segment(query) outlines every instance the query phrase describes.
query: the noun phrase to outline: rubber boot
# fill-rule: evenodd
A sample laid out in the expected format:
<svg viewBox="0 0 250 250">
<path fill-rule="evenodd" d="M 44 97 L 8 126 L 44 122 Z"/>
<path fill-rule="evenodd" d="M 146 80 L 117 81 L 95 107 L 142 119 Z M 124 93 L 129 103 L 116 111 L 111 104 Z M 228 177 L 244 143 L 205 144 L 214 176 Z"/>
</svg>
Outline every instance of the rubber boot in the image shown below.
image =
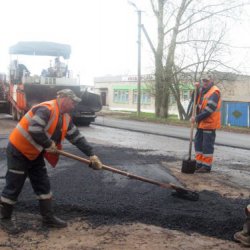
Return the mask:
<svg viewBox="0 0 250 250">
<path fill-rule="evenodd" d="M 13 234 L 17 234 L 19 231 L 15 223 L 11 218 L 13 210 L 13 205 L 8 204 L 3 202 L 0 202 L 1 216 L 0 224 L 2 229 L 8 233 Z"/>
<path fill-rule="evenodd" d="M 250 206 L 249 204 L 245 210 L 246 218 L 245 222 L 243 226 L 243 230 L 238 232 L 234 234 L 234 239 L 238 242 L 239 242 L 243 245 L 249 247 L 250 245 Z"/>
<path fill-rule="evenodd" d="M 39 200 L 40 210 L 40 212 L 43 218 L 42 220 L 44 225 L 48 227 L 59 228 L 63 228 L 67 226 L 67 223 L 54 215 L 53 213 L 52 206 L 52 200 L 50 199 L 46 199 L 44 200 Z"/>
</svg>

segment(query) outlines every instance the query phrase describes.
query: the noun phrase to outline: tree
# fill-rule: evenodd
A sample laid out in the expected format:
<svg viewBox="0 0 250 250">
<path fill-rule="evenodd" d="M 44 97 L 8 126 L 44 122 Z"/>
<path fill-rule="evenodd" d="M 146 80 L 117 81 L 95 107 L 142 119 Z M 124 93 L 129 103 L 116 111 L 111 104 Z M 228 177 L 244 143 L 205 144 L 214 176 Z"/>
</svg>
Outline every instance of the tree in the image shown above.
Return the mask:
<svg viewBox="0 0 250 250">
<path fill-rule="evenodd" d="M 157 45 L 156 49 L 151 47 L 154 54 L 155 62 L 155 95 L 156 99 L 155 104 L 155 108 L 156 116 L 161 117 L 168 117 L 169 94 L 172 93 L 177 102 L 178 110 L 182 117 L 187 117 L 183 108 L 180 102 L 180 91 L 178 88 L 178 75 L 186 70 L 193 71 L 194 78 L 198 79 L 198 74 L 208 69 L 208 64 L 215 68 L 219 65 L 228 66 L 219 58 L 214 58 L 219 56 L 223 44 L 222 40 L 225 29 L 225 25 L 228 19 L 237 16 L 239 9 L 249 1 L 231 0 L 226 1 L 220 0 L 203 1 L 199 0 L 150 0 L 152 9 L 157 21 Z M 213 29 L 217 32 L 203 32 L 203 38 L 201 38 L 201 32 L 212 24 Z M 177 56 L 182 48 L 187 48 L 188 46 L 190 50 L 186 50 L 185 57 Z M 179 67 L 181 59 L 183 64 Z M 197 55 L 195 60 L 193 55 Z M 221 25 L 215 25 L 216 23 Z"/>
</svg>

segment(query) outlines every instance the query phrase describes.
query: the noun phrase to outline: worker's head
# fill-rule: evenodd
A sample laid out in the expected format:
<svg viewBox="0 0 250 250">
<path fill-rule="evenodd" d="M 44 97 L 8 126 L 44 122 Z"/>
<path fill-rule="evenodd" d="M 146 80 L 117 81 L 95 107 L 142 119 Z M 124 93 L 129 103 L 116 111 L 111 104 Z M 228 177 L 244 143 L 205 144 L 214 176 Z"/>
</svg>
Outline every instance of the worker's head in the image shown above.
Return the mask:
<svg viewBox="0 0 250 250">
<path fill-rule="evenodd" d="M 57 92 L 57 97 L 61 113 L 68 113 L 72 111 L 79 102 L 81 102 L 81 99 L 75 95 L 75 94 L 72 90 L 68 89 L 63 89 Z"/>
<path fill-rule="evenodd" d="M 212 76 L 211 75 L 207 73 L 203 73 L 201 77 L 202 88 L 203 87 L 205 88 L 208 87 L 209 85 L 212 81 Z"/>
</svg>

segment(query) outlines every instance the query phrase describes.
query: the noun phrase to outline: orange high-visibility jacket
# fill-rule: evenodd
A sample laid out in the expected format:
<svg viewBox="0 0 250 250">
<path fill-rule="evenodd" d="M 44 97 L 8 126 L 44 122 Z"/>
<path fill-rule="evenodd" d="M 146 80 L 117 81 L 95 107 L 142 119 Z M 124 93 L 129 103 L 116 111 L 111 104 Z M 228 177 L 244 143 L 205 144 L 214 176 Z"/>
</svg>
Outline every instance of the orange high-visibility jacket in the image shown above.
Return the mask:
<svg viewBox="0 0 250 250">
<path fill-rule="evenodd" d="M 212 94 L 216 93 L 219 97 L 219 99 L 217 107 L 215 111 L 211 113 L 208 117 L 202 120 L 198 123 L 198 128 L 205 129 L 217 129 L 221 127 L 221 114 L 220 110 L 221 104 L 220 91 L 218 87 L 214 86 L 212 86 L 208 92 L 203 96 L 203 100 L 201 104 L 202 105 L 199 105 L 201 97 L 201 91 L 199 94 L 197 104 L 198 102 L 200 112 L 201 112 L 205 109 Z"/>
<path fill-rule="evenodd" d="M 32 138 L 28 131 L 31 119 L 34 115 L 31 109 L 25 114 L 11 134 L 9 139 L 12 144 L 25 156 L 30 160 L 36 159 L 43 149 L 43 147 L 35 142 Z M 37 105 L 34 107 L 42 106 L 46 106 L 50 111 L 50 117 L 48 123 L 45 128 L 45 133 L 50 139 L 56 128 L 58 122 L 59 114 L 59 108 L 56 100 L 52 100 L 50 101 L 44 102 Z M 62 131 L 61 142 L 65 138 L 68 128 L 69 123 L 71 118 L 68 114 L 63 114 L 63 120 Z"/>
</svg>

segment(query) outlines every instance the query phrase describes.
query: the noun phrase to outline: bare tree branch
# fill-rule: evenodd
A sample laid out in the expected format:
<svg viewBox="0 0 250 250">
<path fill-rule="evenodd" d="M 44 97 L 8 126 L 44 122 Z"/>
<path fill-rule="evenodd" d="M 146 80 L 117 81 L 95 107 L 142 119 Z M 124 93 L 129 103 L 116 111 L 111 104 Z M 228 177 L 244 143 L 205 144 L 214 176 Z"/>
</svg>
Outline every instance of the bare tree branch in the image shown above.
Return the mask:
<svg viewBox="0 0 250 250">
<path fill-rule="evenodd" d="M 158 17 L 158 11 L 157 11 L 153 0 L 150 0 L 151 5 L 153 12 L 155 15 L 156 16 Z"/>
<path fill-rule="evenodd" d="M 164 22 L 164 27 L 168 27 L 167 26 L 169 22 L 176 12 L 178 8 L 175 8 L 169 16 L 165 23 Z M 170 32 L 168 31 L 166 32 L 164 33 L 166 33 Z M 172 30 L 171 28 L 170 30 Z"/>
<path fill-rule="evenodd" d="M 211 42 L 217 42 L 216 40 L 210 39 L 212 40 L 208 39 L 188 39 L 190 40 L 185 40 L 176 42 L 176 44 L 183 44 L 197 42 L 204 43 L 209 42 L 213 43 Z M 246 49 L 250 49 L 250 46 L 235 46 L 227 43 L 221 42 L 218 44 L 226 46 L 233 48 Z"/>
<path fill-rule="evenodd" d="M 204 11 L 207 9 L 213 7 L 217 7 L 226 5 L 224 3 L 220 3 L 220 4 L 207 5 L 203 7 L 204 8 L 198 10 L 194 12 L 185 19 L 180 25 L 183 25 L 187 22 L 193 18 L 191 17 L 193 17 L 198 14 L 201 14 L 201 12 L 207 13 L 209 12 Z"/>
<path fill-rule="evenodd" d="M 210 13 L 210 14 L 199 19 L 193 22 L 185 27 L 181 29 L 179 29 L 179 33 L 189 28 L 195 24 L 203 21 L 212 17 L 213 16 L 217 15 L 224 12 L 237 8 L 242 7 L 245 5 L 243 4 L 238 4 L 240 5 L 233 6 L 229 8 L 224 9 L 214 12 Z"/>
<path fill-rule="evenodd" d="M 183 72 L 189 68 L 193 67 L 194 66 L 209 62 L 216 63 L 218 63 L 221 67 L 221 65 L 225 67 L 226 68 L 230 69 L 238 73 L 239 73 L 241 72 L 233 67 L 231 67 L 222 62 L 223 61 L 217 60 L 205 60 L 197 62 L 187 65 L 184 67 L 180 69 L 173 73 L 176 74 L 177 74 L 177 75 L 182 72 Z"/>
<path fill-rule="evenodd" d="M 154 47 L 152 42 L 143 24 L 142 23 L 141 27 L 144 33 L 144 35 L 145 35 L 147 40 L 154 55 L 155 56 L 156 56 L 156 52 L 157 53 L 155 48 Z"/>
<path fill-rule="evenodd" d="M 180 116 L 181 117 L 185 116 L 185 111 L 183 108 L 180 97 L 180 89 L 178 85 L 181 79 L 189 74 L 188 79 L 198 78 L 198 75 L 202 72 L 212 68 L 216 68 L 220 67 L 240 72 L 223 61 L 220 56 L 231 48 L 235 47 L 223 41 L 226 30 L 221 24 L 226 23 L 228 17 L 231 18 L 237 14 L 236 9 L 246 5 L 241 2 L 229 0 L 205 4 L 205 1 L 196 0 L 168 0 L 168 6 L 165 5 L 167 1 L 158 0 L 158 6 L 156 0 L 150 0 L 154 12 L 158 22 L 157 33 L 158 42 L 155 50 L 151 43 L 151 49 L 155 56 L 155 112 L 158 117 L 167 117 L 168 113 L 168 104 L 170 91 L 174 95 Z M 179 6 L 175 15 L 174 11 L 176 8 L 175 4 Z M 192 9 L 191 3 L 198 4 Z M 235 15 L 229 16 L 228 13 L 234 13 Z M 171 24 L 171 27 L 166 26 Z"/>
</svg>

